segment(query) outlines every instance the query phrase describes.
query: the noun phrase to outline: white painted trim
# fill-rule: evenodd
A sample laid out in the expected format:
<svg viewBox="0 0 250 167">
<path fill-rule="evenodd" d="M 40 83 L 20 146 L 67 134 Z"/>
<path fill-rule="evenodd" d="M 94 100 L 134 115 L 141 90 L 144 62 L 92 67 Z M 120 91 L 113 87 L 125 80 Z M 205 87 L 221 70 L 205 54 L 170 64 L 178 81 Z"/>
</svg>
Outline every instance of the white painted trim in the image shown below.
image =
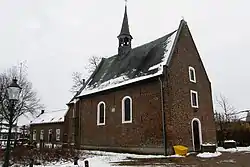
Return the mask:
<svg viewBox="0 0 250 167">
<path fill-rule="evenodd" d="M 60 132 L 61 134 L 60 130 L 61 129 L 56 129 L 56 141 L 60 141 Z M 58 138 L 57 139 L 57 137 L 58 137 Z"/>
<path fill-rule="evenodd" d="M 44 130 L 42 130 L 44 129 L 40 130 L 40 140 L 44 140 Z"/>
<path fill-rule="evenodd" d="M 97 125 L 105 125 L 106 115 L 106 107 L 105 102 L 102 101 L 98 103 L 97 108 Z M 104 123 L 100 123 L 100 105 L 103 104 L 104 106 Z"/>
<path fill-rule="evenodd" d="M 33 130 L 33 137 L 32 135 L 33 141 L 36 141 L 36 137 L 37 135 L 36 130 Z"/>
<path fill-rule="evenodd" d="M 189 80 L 194 83 L 196 83 L 196 74 L 195 69 L 191 66 L 189 66 Z M 191 72 L 193 72 L 194 76 L 194 81 L 191 77 Z"/>
<path fill-rule="evenodd" d="M 200 142 L 200 146 L 201 148 L 202 140 L 202 136 L 201 123 L 199 119 L 197 118 L 193 118 L 191 122 L 192 137 L 193 149 L 193 151 L 195 151 L 194 136 L 193 126 L 193 122 L 196 121 L 198 122 L 199 134 Z"/>
<path fill-rule="evenodd" d="M 52 134 L 52 138 L 53 138 L 53 133 L 52 129 L 49 129 L 48 132 L 48 143 L 49 141 L 49 135 Z M 53 139 L 51 139 L 51 143 L 52 141 Z"/>
<path fill-rule="evenodd" d="M 192 108 L 199 108 L 199 103 L 198 96 L 198 92 L 193 90 L 190 90 L 190 93 L 191 105 Z M 193 104 L 193 98 L 192 94 L 194 93 L 196 97 L 196 101 L 197 105 L 195 107 Z"/>
<path fill-rule="evenodd" d="M 132 98 L 129 96 L 125 96 L 122 100 L 122 123 L 132 123 L 132 115 L 133 111 L 132 113 L 132 108 L 133 104 L 132 106 L 133 101 L 132 103 Z M 130 99 L 130 113 L 131 111 L 130 116 L 130 120 L 129 121 L 125 121 L 125 101 L 126 99 Z"/>
</svg>

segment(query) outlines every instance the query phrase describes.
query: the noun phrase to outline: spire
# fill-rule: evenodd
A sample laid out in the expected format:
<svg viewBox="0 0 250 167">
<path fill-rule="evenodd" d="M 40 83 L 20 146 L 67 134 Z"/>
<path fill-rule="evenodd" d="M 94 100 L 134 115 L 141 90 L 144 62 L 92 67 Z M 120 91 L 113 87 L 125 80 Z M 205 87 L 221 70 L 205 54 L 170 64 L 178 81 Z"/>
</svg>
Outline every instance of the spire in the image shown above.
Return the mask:
<svg viewBox="0 0 250 167">
<path fill-rule="evenodd" d="M 127 12 L 127 0 L 125 0 L 125 9 L 124 16 L 122 24 L 121 31 L 118 37 L 119 42 L 118 53 L 119 55 L 123 56 L 127 54 L 131 49 L 131 40 L 133 39 L 131 35 L 130 34 L 128 21 Z"/>
<path fill-rule="evenodd" d="M 132 36 L 130 34 L 128 21 L 127 10 L 127 0 L 125 0 L 125 9 L 123 21 L 121 29 L 121 31 L 118 37 L 123 35 L 127 35 L 131 37 L 132 39 Z"/>
</svg>

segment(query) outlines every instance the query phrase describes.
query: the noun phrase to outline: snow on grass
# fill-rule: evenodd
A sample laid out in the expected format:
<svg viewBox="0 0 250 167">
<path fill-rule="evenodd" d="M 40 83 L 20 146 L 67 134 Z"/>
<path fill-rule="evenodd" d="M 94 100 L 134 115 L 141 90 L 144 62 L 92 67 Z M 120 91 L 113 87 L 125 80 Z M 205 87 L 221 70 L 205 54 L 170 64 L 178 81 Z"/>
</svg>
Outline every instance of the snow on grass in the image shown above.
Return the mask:
<svg viewBox="0 0 250 167">
<path fill-rule="evenodd" d="M 131 158 L 140 159 L 146 158 L 144 159 L 151 158 L 162 158 L 167 156 L 159 155 L 143 155 L 124 153 L 119 153 L 100 151 L 93 151 L 85 150 L 81 152 L 84 153 L 82 154 L 88 158 L 85 159 L 81 159 L 81 156 L 79 160 L 78 159 L 78 164 L 80 167 L 84 167 L 85 160 L 86 161 L 88 161 L 90 167 L 116 167 L 114 164 L 114 163 L 127 161 L 132 161 Z M 47 165 L 34 165 L 34 167 L 75 167 L 73 164 L 73 162 L 63 162 L 62 161 L 55 163 L 50 163 Z"/>
<path fill-rule="evenodd" d="M 222 147 L 218 147 L 217 150 L 217 151 L 222 152 L 232 152 L 230 153 L 237 152 L 250 152 L 250 146 L 248 147 L 244 147 L 230 148 L 226 149 Z"/>
<path fill-rule="evenodd" d="M 176 154 L 174 155 L 165 156 L 168 158 L 181 158 L 186 157 L 181 155 Z"/>
<path fill-rule="evenodd" d="M 217 144 L 207 143 L 205 143 L 201 145 L 205 146 L 215 146 Z"/>
<path fill-rule="evenodd" d="M 138 154 L 122 153 L 107 152 L 103 151 L 92 151 L 84 150 L 83 153 L 92 155 L 93 156 L 100 156 L 105 160 L 111 161 L 114 162 L 118 162 L 125 159 L 130 158 L 162 158 L 167 156 L 159 155 L 142 155 Z"/>
<path fill-rule="evenodd" d="M 201 153 L 197 154 L 197 157 L 204 158 L 212 158 L 220 156 L 222 153 L 218 152 L 213 153 L 207 152 L 203 152 L 205 153 Z"/>
<path fill-rule="evenodd" d="M 237 142 L 233 140 L 225 140 L 224 142 L 226 143 L 231 142 Z"/>
</svg>

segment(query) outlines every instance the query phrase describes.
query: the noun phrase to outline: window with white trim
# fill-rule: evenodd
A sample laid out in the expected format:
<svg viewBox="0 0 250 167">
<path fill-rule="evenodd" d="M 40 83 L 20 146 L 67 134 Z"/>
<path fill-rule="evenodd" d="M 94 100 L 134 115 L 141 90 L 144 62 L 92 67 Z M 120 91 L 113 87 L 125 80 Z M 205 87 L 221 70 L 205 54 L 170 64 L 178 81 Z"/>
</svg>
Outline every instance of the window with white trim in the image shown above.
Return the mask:
<svg viewBox="0 0 250 167">
<path fill-rule="evenodd" d="M 44 140 L 44 130 L 40 130 L 40 140 Z"/>
<path fill-rule="evenodd" d="M 56 129 L 56 141 L 60 141 L 60 129 Z"/>
<path fill-rule="evenodd" d="M 102 100 L 102 102 L 99 102 L 97 106 L 97 125 L 105 125 L 105 107 L 106 109 L 105 104 Z"/>
<path fill-rule="evenodd" d="M 189 80 L 192 82 L 196 83 L 196 76 L 195 69 L 193 67 L 189 66 Z"/>
<path fill-rule="evenodd" d="M 198 108 L 198 92 L 193 90 L 190 91 L 191 101 L 191 106 L 194 108 Z"/>
<path fill-rule="evenodd" d="M 48 142 L 52 142 L 52 129 L 49 129 L 48 134 Z"/>
<path fill-rule="evenodd" d="M 122 123 L 132 123 L 132 98 L 128 96 L 125 96 L 122 100 Z"/>
<path fill-rule="evenodd" d="M 33 130 L 33 141 L 36 141 L 36 130 Z"/>
</svg>

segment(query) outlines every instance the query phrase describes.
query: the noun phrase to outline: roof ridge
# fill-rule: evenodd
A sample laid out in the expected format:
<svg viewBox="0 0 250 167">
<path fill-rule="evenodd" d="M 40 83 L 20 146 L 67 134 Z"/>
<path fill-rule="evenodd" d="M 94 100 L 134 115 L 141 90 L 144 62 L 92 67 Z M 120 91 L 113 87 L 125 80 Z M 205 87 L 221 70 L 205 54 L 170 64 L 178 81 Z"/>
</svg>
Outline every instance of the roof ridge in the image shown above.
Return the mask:
<svg viewBox="0 0 250 167">
<path fill-rule="evenodd" d="M 149 41 L 143 44 L 141 44 L 131 49 L 132 50 L 139 48 L 154 42 L 166 37 L 176 32 L 177 31 L 179 30 L 177 29 L 173 31 L 172 32 L 165 35 L 157 38 L 157 39 Z M 118 56 L 118 54 L 114 54 L 116 55 L 113 55 L 109 57 L 105 58 L 108 59 Z"/>
</svg>

